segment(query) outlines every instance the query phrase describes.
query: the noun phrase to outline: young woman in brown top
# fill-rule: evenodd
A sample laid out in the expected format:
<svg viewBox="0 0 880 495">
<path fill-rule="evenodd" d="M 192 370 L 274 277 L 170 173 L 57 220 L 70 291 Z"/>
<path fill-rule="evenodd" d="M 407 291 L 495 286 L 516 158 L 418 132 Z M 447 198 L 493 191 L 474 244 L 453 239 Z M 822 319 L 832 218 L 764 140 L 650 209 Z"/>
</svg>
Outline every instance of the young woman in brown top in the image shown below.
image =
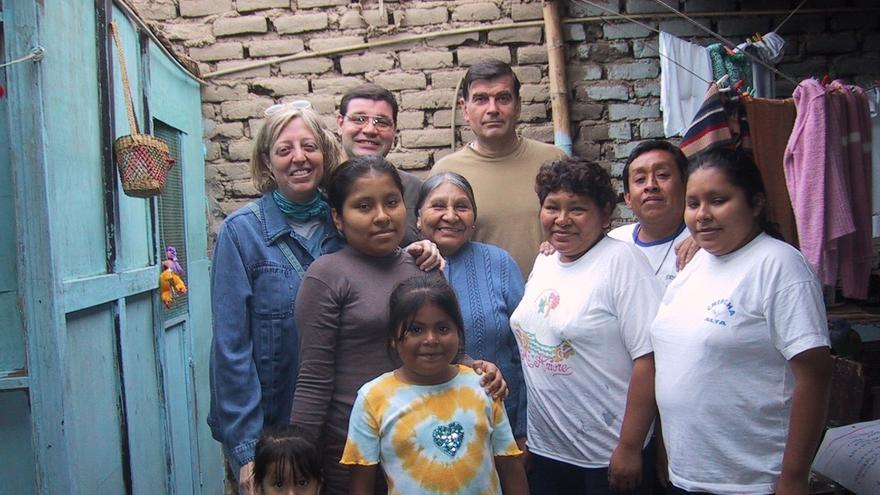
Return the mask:
<svg viewBox="0 0 880 495">
<path fill-rule="evenodd" d="M 348 494 L 348 471 L 339 462 L 346 438 L 350 413 L 358 390 L 367 381 L 396 368 L 391 351 L 387 348 L 388 300 L 393 288 L 403 280 L 421 274 L 413 259 L 398 248 L 406 230 L 405 211 L 400 177 L 394 167 L 382 157 L 364 156 L 351 159 L 333 172 L 328 192 L 334 222 L 348 244 L 336 253 L 323 256 L 311 265 L 299 290 L 294 311 L 300 334 L 300 368 L 295 392 L 291 422 L 301 426 L 315 438 L 324 451 L 322 457 L 326 495 Z M 475 367 L 485 370 L 484 384 L 492 378 L 489 388 L 497 395 L 505 395 L 506 388 L 495 366 L 490 363 L 475 362 Z"/>
</svg>

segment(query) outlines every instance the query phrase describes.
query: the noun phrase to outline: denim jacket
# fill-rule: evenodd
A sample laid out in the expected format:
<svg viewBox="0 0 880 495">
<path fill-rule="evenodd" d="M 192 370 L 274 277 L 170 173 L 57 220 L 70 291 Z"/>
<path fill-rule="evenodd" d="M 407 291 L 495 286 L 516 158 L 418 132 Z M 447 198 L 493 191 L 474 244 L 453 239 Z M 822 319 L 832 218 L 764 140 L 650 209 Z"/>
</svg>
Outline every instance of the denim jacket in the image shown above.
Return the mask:
<svg viewBox="0 0 880 495">
<path fill-rule="evenodd" d="M 256 442 L 264 426 L 288 422 L 298 370 L 298 334 L 294 319 L 294 303 L 302 276 L 288 259 L 280 243 L 285 243 L 303 271 L 315 260 L 294 236 L 291 228 L 269 192 L 253 203 L 234 212 L 223 223 L 214 248 L 211 277 L 213 326 L 210 366 L 211 404 L 208 420 L 214 438 L 222 443 L 225 451 L 237 467 L 253 460 Z M 323 219 L 324 237 L 321 246 L 322 254 L 334 252 L 343 245 L 329 214 Z"/>
</svg>

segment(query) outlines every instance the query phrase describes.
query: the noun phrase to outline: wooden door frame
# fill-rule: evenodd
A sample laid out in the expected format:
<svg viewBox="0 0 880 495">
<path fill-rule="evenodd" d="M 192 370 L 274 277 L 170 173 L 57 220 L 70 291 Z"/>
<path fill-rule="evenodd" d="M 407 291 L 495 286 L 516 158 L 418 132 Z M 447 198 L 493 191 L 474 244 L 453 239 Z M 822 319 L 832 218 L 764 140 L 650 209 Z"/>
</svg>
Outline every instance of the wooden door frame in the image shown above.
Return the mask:
<svg viewBox="0 0 880 495">
<path fill-rule="evenodd" d="M 37 491 L 41 493 L 71 493 L 75 491 L 64 421 L 65 378 L 68 368 L 64 348 L 65 312 L 56 253 L 53 247 L 49 201 L 48 169 L 42 91 L 43 75 L 40 62 L 19 64 L 16 70 L 7 71 L 9 121 L 18 125 L 10 125 L 11 160 L 15 201 L 16 229 L 17 244 L 28 249 L 18 249 L 18 277 L 28 362 L 28 377 L 26 383 L 30 396 Z M 31 51 L 41 40 L 42 3 L 29 0 L 3 0 L 3 8 L 6 58 Z"/>
</svg>

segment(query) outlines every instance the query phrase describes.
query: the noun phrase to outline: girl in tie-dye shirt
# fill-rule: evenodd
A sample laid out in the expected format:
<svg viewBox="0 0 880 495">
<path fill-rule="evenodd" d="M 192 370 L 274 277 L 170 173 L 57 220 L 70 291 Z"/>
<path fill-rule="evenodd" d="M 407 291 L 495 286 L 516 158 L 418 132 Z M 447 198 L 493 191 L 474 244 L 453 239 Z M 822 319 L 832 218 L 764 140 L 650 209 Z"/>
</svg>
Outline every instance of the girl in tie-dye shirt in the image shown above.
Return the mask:
<svg viewBox="0 0 880 495">
<path fill-rule="evenodd" d="M 527 494 L 526 477 L 503 405 L 500 401 L 494 401 L 481 390 L 479 377 L 472 369 L 454 363 L 463 345 L 462 317 L 455 294 L 444 280 L 421 276 L 402 281 L 391 295 L 389 349 L 397 352 L 402 366 L 367 383 L 360 389 L 351 414 L 348 436 L 341 463 L 351 466 L 351 495 L 372 494 L 378 465 L 381 464 L 388 483 L 389 494 L 502 494 Z"/>
</svg>

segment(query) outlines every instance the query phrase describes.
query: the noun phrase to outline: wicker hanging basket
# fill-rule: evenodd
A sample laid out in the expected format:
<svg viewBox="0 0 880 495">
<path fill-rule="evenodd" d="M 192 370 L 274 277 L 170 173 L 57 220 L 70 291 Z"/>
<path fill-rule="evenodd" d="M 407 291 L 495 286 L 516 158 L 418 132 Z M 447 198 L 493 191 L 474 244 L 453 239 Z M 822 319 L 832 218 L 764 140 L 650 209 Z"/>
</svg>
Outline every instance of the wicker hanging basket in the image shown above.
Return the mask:
<svg viewBox="0 0 880 495">
<path fill-rule="evenodd" d="M 174 162 L 170 156 L 167 144 L 161 140 L 151 135 L 139 133 L 131 95 L 122 46 L 115 23 L 111 22 L 110 28 L 119 56 L 121 74 L 123 82 L 127 116 L 132 134 L 120 137 L 114 143 L 115 158 L 124 193 L 130 196 L 144 198 L 159 195 L 164 189 L 168 173 Z"/>
</svg>

